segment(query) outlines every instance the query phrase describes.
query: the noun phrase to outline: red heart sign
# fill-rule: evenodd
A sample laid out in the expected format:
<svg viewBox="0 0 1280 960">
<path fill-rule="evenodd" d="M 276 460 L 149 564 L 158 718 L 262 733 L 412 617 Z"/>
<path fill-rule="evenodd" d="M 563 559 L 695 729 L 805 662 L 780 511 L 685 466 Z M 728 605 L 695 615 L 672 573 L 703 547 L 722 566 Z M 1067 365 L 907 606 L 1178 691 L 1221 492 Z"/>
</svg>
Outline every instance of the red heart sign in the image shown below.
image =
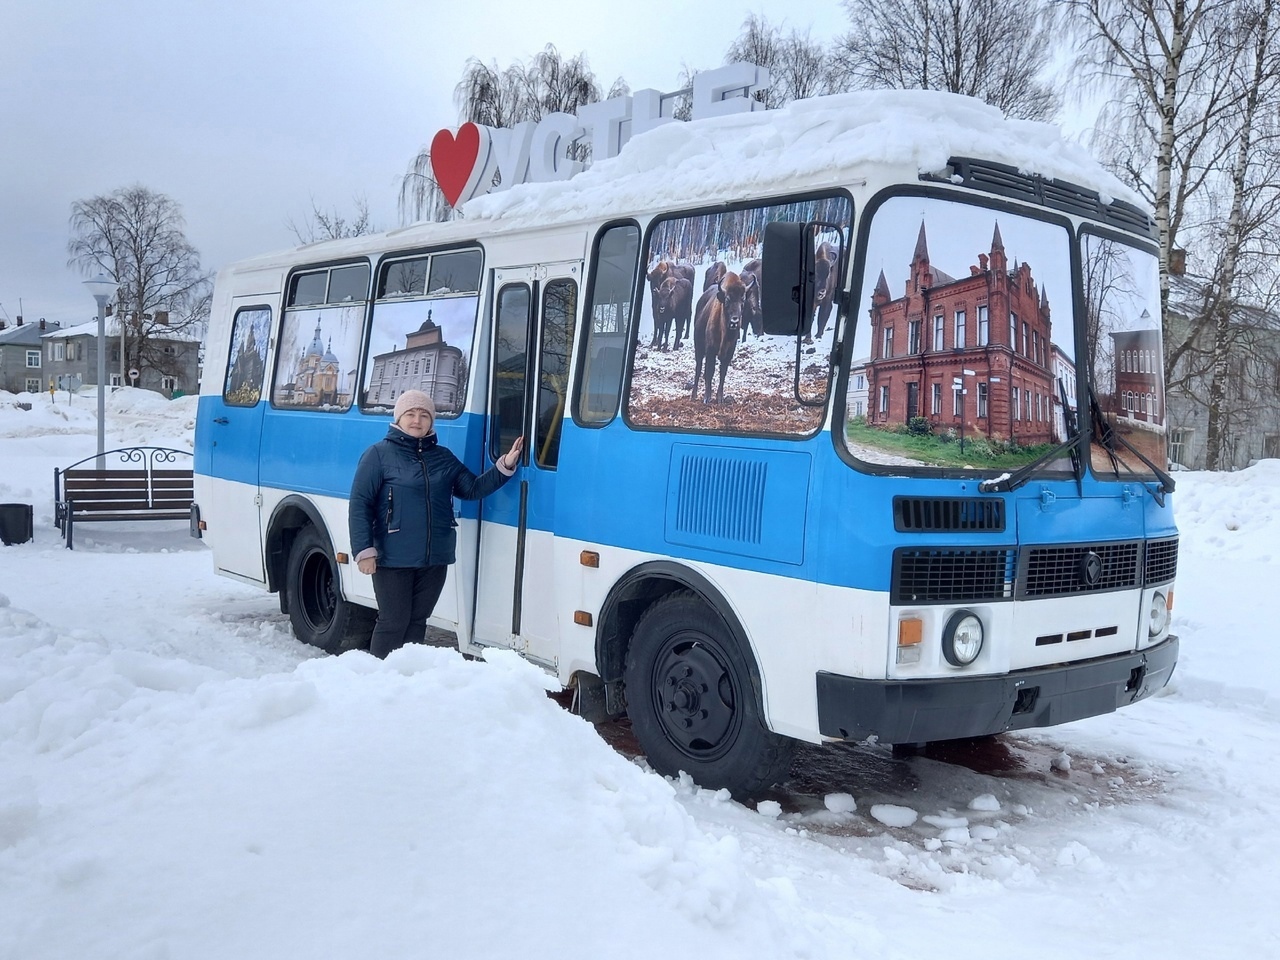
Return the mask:
<svg viewBox="0 0 1280 960">
<path fill-rule="evenodd" d="M 447 129 L 439 130 L 432 140 L 430 153 L 431 165 L 438 185 L 447 202 L 454 207 L 471 198 L 480 174 L 482 137 L 480 129 L 474 123 L 466 122 L 459 128 L 456 135 Z"/>
</svg>

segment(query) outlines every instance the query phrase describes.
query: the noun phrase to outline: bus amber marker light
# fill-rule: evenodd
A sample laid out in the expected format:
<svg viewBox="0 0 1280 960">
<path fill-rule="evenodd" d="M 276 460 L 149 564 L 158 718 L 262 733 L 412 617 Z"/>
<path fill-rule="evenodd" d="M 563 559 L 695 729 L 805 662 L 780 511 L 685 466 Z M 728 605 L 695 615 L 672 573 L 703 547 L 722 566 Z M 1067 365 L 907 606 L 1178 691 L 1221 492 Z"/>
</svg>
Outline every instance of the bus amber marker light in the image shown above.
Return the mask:
<svg viewBox="0 0 1280 960">
<path fill-rule="evenodd" d="M 920 651 L 923 638 L 923 620 L 917 617 L 907 617 L 900 619 L 898 627 L 898 638 L 897 663 L 901 665 L 919 663 L 921 655 Z"/>
</svg>

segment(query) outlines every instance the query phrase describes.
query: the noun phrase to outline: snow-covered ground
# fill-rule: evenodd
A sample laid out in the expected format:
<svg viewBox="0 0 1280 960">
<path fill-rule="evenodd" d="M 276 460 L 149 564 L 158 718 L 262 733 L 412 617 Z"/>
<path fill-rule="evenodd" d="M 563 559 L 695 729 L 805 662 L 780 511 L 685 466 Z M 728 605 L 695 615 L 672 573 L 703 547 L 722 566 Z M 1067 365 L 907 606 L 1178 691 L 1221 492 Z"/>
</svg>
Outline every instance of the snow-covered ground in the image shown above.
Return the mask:
<svg viewBox="0 0 1280 960">
<path fill-rule="evenodd" d="M 177 523 L 83 525 L 68 552 L 52 527 L 52 470 L 95 451 L 94 398 L 0 395 L 0 501 L 35 505 L 35 542 L 0 548 L 0 959 L 131 958 L 547 957 L 890 958 L 1277 957 L 1275 842 L 1280 836 L 1280 649 L 1268 605 L 1280 570 L 1280 461 L 1232 474 L 1180 473 L 1175 501 L 1183 537 L 1174 624 L 1184 643 L 1179 668 L 1165 693 L 1114 715 L 1000 740 L 981 764 L 933 754 L 895 761 L 878 747 L 805 748 L 787 790 L 752 807 L 653 775 L 547 696 L 543 674 L 509 654 L 473 662 L 438 646 L 402 650 L 383 663 L 361 652 L 328 659 L 294 641 L 273 597 L 213 575 L 208 552 Z M 140 442 L 189 447 L 196 403 L 122 389 L 108 402 L 108 447 Z"/>
</svg>

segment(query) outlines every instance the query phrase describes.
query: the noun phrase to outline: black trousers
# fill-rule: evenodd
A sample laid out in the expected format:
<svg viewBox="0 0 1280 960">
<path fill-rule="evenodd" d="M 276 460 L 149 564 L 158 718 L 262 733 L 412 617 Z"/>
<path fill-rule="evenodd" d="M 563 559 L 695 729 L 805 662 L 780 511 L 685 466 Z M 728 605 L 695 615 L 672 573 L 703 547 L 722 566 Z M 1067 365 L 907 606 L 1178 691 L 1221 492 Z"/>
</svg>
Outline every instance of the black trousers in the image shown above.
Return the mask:
<svg viewBox="0 0 1280 960">
<path fill-rule="evenodd" d="M 378 616 L 371 637 L 370 652 L 380 658 L 384 658 L 392 651 L 408 643 L 422 643 L 425 638 L 425 622 L 431 615 L 442 591 L 447 574 L 447 564 L 423 567 L 405 568 L 377 567 L 372 577 L 374 590 L 378 606 Z"/>
</svg>

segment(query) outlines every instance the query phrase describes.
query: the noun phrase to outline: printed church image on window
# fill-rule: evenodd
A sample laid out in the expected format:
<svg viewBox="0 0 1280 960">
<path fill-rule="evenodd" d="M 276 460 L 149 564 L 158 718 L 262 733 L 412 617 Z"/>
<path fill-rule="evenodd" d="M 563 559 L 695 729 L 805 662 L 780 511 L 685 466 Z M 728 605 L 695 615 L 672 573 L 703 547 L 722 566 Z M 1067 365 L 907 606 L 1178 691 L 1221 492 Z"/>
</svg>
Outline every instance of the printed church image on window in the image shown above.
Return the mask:
<svg viewBox="0 0 1280 960">
<path fill-rule="evenodd" d="M 277 402 L 284 405 L 314 407 L 346 407 L 350 405 L 350 392 L 342 387 L 340 361 L 331 348 L 331 339 L 327 344 L 323 337 L 321 323 L 318 317 L 313 337 L 309 345 L 300 352 L 291 380 L 277 391 Z"/>
<path fill-rule="evenodd" d="M 922 220 L 904 287 L 896 299 L 882 269 L 870 300 L 870 356 L 866 364 L 866 423 L 882 429 L 909 423 L 914 417 L 926 418 L 935 432 L 951 430 L 1027 446 L 1057 442 L 1065 435 L 1062 405 L 1056 386 L 1059 376 L 1073 394 L 1075 363 L 1053 344 L 1048 292 L 1037 284 L 1028 262 L 1009 264 L 997 221 L 994 225 L 989 252 L 979 254 L 967 277 L 955 278 L 930 262 L 926 226 Z"/>
<path fill-rule="evenodd" d="M 417 330 L 406 335 L 404 348 L 380 354 L 373 358 L 364 405 L 392 407 L 397 397 L 410 388 L 420 390 L 431 396 L 436 405 L 438 415 L 448 415 L 460 412 L 466 377 L 466 365 L 462 350 L 445 342 L 439 325 L 433 321 L 429 310 L 426 319 Z"/>
</svg>

